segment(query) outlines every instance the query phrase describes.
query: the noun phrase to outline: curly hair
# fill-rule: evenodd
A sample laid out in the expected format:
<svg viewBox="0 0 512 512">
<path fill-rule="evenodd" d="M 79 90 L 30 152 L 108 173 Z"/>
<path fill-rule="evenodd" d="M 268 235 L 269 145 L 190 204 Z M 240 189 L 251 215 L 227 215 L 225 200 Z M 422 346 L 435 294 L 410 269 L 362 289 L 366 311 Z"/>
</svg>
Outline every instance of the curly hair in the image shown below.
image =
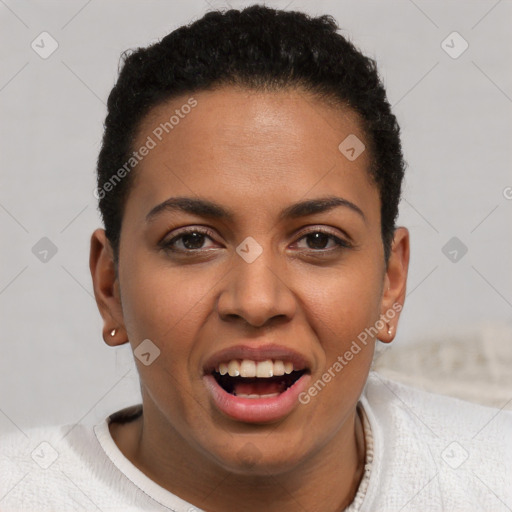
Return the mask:
<svg viewBox="0 0 512 512">
<path fill-rule="evenodd" d="M 138 127 L 151 109 L 175 97 L 224 85 L 231 85 L 266 91 L 299 88 L 313 94 L 321 100 L 350 108 L 357 113 L 365 135 L 371 161 L 369 174 L 379 191 L 381 216 L 381 231 L 386 263 L 390 254 L 405 168 L 400 139 L 400 129 L 389 103 L 374 60 L 364 55 L 349 41 L 338 32 L 339 28 L 332 16 L 311 17 L 302 12 L 278 10 L 259 5 L 253 5 L 242 10 L 212 11 L 190 24 L 182 26 L 150 46 L 126 51 L 122 54 L 118 79 L 109 96 L 101 150 L 97 162 L 97 197 L 107 237 L 113 248 L 117 260 L 124 205 L 133 180 L 133 173 L 123 173 L 124 178 L 111 186 L 112 178 L 131 157 Z"/>
</svg>

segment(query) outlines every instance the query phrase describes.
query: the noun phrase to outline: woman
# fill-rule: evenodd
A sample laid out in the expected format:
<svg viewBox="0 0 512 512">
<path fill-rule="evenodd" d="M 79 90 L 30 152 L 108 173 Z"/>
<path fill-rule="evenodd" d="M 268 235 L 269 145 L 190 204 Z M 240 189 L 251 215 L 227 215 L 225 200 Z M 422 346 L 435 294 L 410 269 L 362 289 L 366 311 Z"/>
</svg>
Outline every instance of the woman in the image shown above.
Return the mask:
<svg viewBox="0 0 512 512">
<path fill-rule="evenodd" d="M 212 12 L 190 25 L 174 31 L 158 43 L 129 54 L 109 98 L 102 149 L 98 161 L 98 199 L 105 226 L 92 234 L 90 265 L 97 303 L 104 322 L 103 337 L 111 347 L 131 343 L 140 376 L 143 403 L 113 414 L 91 431 L 81 426 L 63 436 L 64 428 L 46 431 L 47 444 L 59 453 L 56 463 L 10 489 L 3 503 L 45 510 L 133 510 L 282 511 L 511 510 L 512 495 L 512 414 L 416 390 L 383 378 L 370 371 L 376 341 L 392 342 L 404 302 L 409 256 L 409 231 L 395 226 L 404 169 L 398 126 L 373 63 L 338 33 L 333 19 L 253 6 L 242 11 Z"/>
</svg>

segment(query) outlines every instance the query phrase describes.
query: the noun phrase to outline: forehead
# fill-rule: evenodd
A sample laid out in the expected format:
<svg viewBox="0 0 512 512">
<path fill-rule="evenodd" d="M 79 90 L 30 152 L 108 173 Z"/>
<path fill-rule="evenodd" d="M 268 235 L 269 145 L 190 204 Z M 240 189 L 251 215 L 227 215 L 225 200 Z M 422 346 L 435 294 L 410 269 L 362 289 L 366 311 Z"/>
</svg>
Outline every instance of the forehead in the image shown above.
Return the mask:
<svg viewBox="0 0 512 512">
<path fill-rule="evenodd" d="M 269 206 L 274 202 L 292 201 L 312 195 L 338 192 L 352 200 L 367 203 L 371 199 L 379 210 L 378 193 L 369 175 L 370 156 L 365 149 L 356 159 L 347 158 L 344 141 L 356 142 L 358 152 L 367 145 L 361 124 L 356 113 L 345 107 L 335 107 L 321 101 L 304 91 L 294 89 L 266 92 L 228 87 L 180 96 L 154 108 L 141 122 L 134 146 L 135 151 L 150 141 L 152 148 L 136 167 L 134 184 L 139 198 L 146 204 L 155 203 L 177 195 L 197 195 L 208 197 L 223 195 L 225 200 L 261 201 L 262 197 Z"/>
</svg>

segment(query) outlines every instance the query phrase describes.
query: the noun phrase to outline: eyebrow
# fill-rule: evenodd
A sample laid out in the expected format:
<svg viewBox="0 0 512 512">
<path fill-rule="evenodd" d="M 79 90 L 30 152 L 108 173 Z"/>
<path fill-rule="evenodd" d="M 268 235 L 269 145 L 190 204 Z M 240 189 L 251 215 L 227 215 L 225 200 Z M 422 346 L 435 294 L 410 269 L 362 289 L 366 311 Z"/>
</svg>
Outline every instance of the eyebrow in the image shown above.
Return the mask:
<svg viewBox="0 0 512 512">
<path fill-rule="evenodd" d="M 215 219 L 232 220 L 235 216 L 233 211 L 217 203 L 208 200 L 189 197 L 175 197 L 170 198 L 154 207 L 150 211 L 146 216 L 146 222 L 153 220 L 159 213 L 170 211 L 179 211 L 203 217 Z M 357 213 L 366 223 L 366 218 L 363 212 L 357 205 L 346 199 L 335 196 L 329 196 L 320 198 L 301 201 L 293 204 L 283 209 L 279 215 L 279 221 L 298 218 L 329 211 L 337 207 L 346 207 Z"/>
</svg>

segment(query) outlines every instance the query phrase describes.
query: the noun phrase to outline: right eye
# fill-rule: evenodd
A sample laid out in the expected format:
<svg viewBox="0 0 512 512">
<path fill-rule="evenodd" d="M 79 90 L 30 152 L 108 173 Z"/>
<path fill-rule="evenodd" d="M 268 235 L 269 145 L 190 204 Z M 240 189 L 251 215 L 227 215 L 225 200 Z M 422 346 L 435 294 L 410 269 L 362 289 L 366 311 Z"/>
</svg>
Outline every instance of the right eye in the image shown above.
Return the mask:
<svg viewBox="0 0 512 512">
<path fill-rule="evenodd" d="M 199 251 L 204 249 L 204 244 L 206 237 L 213 241 L 213 233 L 209 230 L 195 227 L 193 228 L 189 228 L 178 233 L 169 240 L 164 239 L 161 243 L 161 247 L 169 251 L 187 253 L 185 252 Z M 208 250 L 211 247 L 207 247 Z"/>
</svg>

